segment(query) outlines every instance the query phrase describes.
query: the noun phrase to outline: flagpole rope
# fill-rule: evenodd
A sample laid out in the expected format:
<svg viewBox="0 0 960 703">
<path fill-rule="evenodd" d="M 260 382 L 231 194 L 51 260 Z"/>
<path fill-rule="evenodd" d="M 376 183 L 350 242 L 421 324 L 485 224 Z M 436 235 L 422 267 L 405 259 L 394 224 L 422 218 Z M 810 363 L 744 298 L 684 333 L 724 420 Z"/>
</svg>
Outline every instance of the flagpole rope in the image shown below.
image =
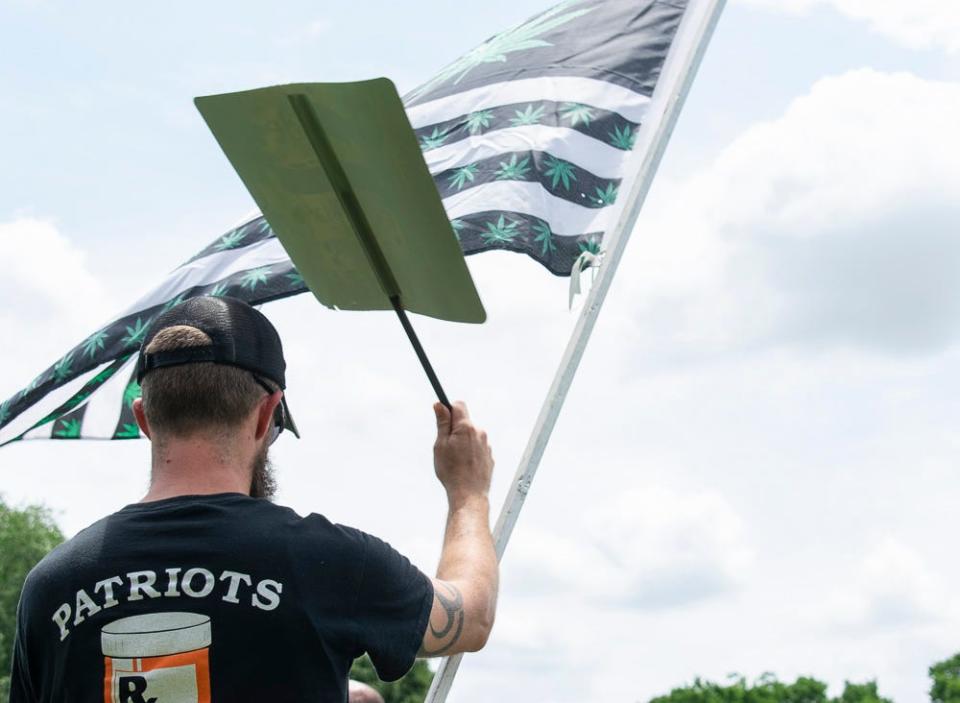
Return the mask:
<svg viewBox="0 0 960 703">
<path fill-rule="evenodd" d="M 597 278 L 588 295 L 525 449 L 494 529 L 493 536 L 498 562 L 502 558 L 540 462 L 633 228 L 710 38 L 722 12 L 726 0 L 692 0 L 665 63 L 652 99 L 647 119 L 638 136 L 637 153 L 643 154 L 636 177 L 616 227 L 613 231 Z M 442 659 L 424 703 L 445 703 L 463 655 L 458 654 Z"/>
</svg>

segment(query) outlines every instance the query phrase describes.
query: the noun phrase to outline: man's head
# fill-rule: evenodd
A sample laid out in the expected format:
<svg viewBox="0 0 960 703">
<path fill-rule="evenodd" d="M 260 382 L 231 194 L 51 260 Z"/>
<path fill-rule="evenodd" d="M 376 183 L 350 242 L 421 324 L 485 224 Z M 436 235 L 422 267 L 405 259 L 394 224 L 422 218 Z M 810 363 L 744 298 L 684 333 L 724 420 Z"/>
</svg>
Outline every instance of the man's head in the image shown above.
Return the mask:
<svg viewBox="0 0 960 703">
<path fill-rule="evenodd" d="M 175 443 L 199 442 L 216 447 L 218 455 L 232 461 L 248 461 L 251 469 L 251 495 L 270 497 L 275 487 L 268 468 L 267 447 L 284 426 L 297 433 L 282 395 L 285 367 L 279 336 L 266 317 L 242 301 L 230 298 L 197 297 L 180 304 L 163 313 L 154 321 L 144 341 L 138 363 L 138 376 L 142 390 L 142 399 L 134 408 L 138 421 L 154 443 L 155 455 Z"/>
</svg>

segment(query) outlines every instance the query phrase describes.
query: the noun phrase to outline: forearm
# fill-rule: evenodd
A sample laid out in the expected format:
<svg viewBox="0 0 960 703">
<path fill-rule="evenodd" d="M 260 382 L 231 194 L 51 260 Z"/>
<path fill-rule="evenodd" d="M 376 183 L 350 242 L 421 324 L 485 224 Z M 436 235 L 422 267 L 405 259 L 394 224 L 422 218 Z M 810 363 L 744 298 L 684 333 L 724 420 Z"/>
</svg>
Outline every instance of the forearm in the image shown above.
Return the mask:
<svg viewBox="0 0 960 703">
<path fill-rule="evenodd" d="M 491 590 L 495 599 L 498 577 L 498 568 L 489 523 L 489 502 L 486 496 L 477 496 L 461 499 L 454 499 L 450 501 L 441 557 L 436 576 L 442 580 L 476 582 Z"/>
<path fill-rule="evenodd" d="M 463 633 L 473 640 L 473 647 L 478 648 L 483 646 L 492 628 L 495 615 L 498 586 L 498 566 L 489 524 L 489 501 L 484 494 L 462 499 L 451 499 L 448 513 L 442 553 L 437 572 L 437 578 L 454 585 L 461 592 L 467 614 L 468 632 Z"/>
</svg>

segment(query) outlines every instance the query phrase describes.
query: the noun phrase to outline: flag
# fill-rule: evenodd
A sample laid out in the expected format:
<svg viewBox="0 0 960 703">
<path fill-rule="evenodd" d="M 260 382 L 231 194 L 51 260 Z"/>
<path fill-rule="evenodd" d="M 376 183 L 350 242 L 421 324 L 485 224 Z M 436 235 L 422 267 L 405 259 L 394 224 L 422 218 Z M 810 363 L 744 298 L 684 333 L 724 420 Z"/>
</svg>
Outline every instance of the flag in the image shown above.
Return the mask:
<svg viewBox="0 0 960 703">
<path fill-rule="evenodd" d="M 633 148 L 655 85 L 687 5 L 686 0 L 566 0 L 475 47 L 404 97 L 407 113 L 464 254 L 497 249 L 525 253 L 556 275 L 569 275 L 579 257 L 600 254 L 604 234 L 618 218 L 617 198 L 640 158 Z M 255 216 L 219 237 L 105 326 L 93 332 L 0 406 L 0 445 L 25 439 L 132 439 L 140 436 L 131 407 L 140 394 L 134 367 L 140 343 L 157 313 L 196 295 L 230 295 L 258 305 L 308 290 L 263 216 Z"/>
<path fill-rule="evenodd" d="M 499 248 L 525 253 L 557 275 L 569 275 L 581 252 L 599 253 L 604 232 L 613 226 L 620 211 L 614 207 L 623 182 L 636 160 L 631 158 L 637 134 L 664 61 L 686 7 L 686 0 L 568 0 L 494 37 L 444 68 L 438 75 L 403 98 L 421 148 L 465 255 Z"/>
</svg>

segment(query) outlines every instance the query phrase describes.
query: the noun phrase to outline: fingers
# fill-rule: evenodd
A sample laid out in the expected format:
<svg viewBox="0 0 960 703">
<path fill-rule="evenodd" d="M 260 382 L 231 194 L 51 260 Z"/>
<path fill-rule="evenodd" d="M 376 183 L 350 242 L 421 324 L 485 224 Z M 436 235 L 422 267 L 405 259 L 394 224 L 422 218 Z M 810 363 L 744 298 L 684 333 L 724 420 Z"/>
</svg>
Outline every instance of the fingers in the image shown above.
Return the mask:
<svg viewBox="0 0 960 703">
<path fill-rule="evenodd" d="M 470 417 L 466 405 L 463 401 L 455 401 L 452 405 L 452 428 L 456 428 L 460 425 L 470 422 Z"/>
<path fill-rule="evenodd" d="M 443 434 L 449 434 L 451 430 L 451 413 L 442 403 L 437 402 L 432 406 L 435 412 L 437 425 L 438 435 Z"/>
<path fill-rule="evenodd" d="M 457 431 L 468 431 L 472 429 L 478 429 L 473 427 L 466 404 L 462 401 L 455 401 L 449 410 L 440 402 L 434 403 L 433 407 L 436 418 L 438 435 L 450 434 Z M 487 436 L 485 431 L 478 430 L 478 437 L 486 444 Z"/>
</svg>

